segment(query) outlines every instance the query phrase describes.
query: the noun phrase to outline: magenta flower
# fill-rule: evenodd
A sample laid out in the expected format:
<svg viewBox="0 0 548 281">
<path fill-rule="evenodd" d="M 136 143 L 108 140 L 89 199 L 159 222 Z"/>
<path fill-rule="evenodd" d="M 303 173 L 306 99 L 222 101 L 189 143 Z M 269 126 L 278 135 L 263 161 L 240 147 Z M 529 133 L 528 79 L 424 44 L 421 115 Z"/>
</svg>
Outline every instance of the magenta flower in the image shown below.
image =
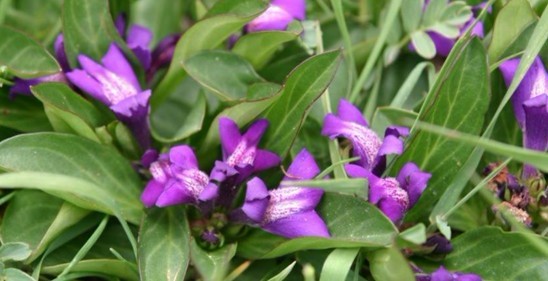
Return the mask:
<svg viewBox="0 0 548 281">
<path fill-rule="evenodd" d="M 526 148 L 541 151 L 548 151 L 548 75 L 541 59 L 537 57 L 525 75 L 519 86 L 513 94 L 511 100 L 513 105 L 514 113 L 523 133 L 523 143 Z M 503 75 L 506 85 L 509 86 L 514 76 L 521 59 L 512 59 L 504 62 L 499 67 Z M 537 170 L 533 167 L 529 165 L 525 165 L 523 175 L 524 178 L 529 178 L 537 175 Z"/>
<path fill-rule="evenodd" d="M 357 108 L 348 101 L 341 99 L 338 108 L 338 115 L 329 113 L 325 117 L 321 135 L 328 136 L 332 139 L 339 137 L 344 137 L 352 142 L 353 154 L 361 158 L 356 162 L 367 170 L 379 176 L 384 171 L 386 164 L 386 155 L 391 154 L 402 154 L 404 145 L 401 137 L 407 136 L 409 132 L 408 128 L 394 126 L 387 128 L 384 139 L 382 141 L 376 133 L 369 128 L 369 125 Z"/>
<path fill-rule="evenodd" d="M 415 163 L 407 162 L 402 168 L 396 178 L 389 177 L 387 178 L 380 178 L 369 171 L 360 166 L 351 164 L 344 165 L 346 172 L 352 177 L 367 178 L 369 185 L 369 201 L 373 204 L 377 205 L 381 211 L 395 223 L 399 223 L 405 214 L 417 201 L 426 187 L 429 179 L 431 178 L 431 174 L 420 170 Z"/>
<path fill-rule="evenodd" d="M 315 210 L 323 194 L 323 190 L 301 187 L 280 187 L 269 192 L 263 181 L 256 177 L 247 182 L 246 198 L 243 207 L 239 210 L 244 216 L 250 224 L 259 226 L 266 231 L 288 238 L 293 238 L 305 236 L 311 236 L 330 237 L 329 232 L 325 223 Z M 289 167 L 284 181 L 311 179 L 315 177 L 320 171 L 312 155 L 304 148 L 295 158 L 293 162 Z"/>
<path fill-rule="evenodd" d="M 285 30 L 290 23 L 295 20 L 305 20 L 306 4 L 306 0 L 272 0 L 269 6 L 265 12 L 247 24 L 246 29 L 245 27 L 246 32 L 253 32 L 271 30 Z"/>
<path fill-rule="evenodd" d="M 148 183 L 141 196 L 141 200 L 146 207 L 156 206 L 163 207 L 179 204 L 198 204 L 200 195 L 209 182 L 208 175 L 199 170 L 196 157 L 192 149 L 186 145 L 171 147 L 170 152 L 160 155 L 159 159 L 150 165 L 150 171 L 153 177 Z"/>
<path fill-rule="evenodd" d="M 126 32 L 126 20 L 124 15 L 119 15 L 115 21 L 115 26 L 117 30 L 120 35 L 126 42 L 128 47 L 135 55 L 139 60 L 145 69 L 149 69 L 151 62 L 151 52 L 149 46 L 152 40 L 153 35 L 150 29 L 136 24 L 131 25 Z"/>
<path fill-rule="evenodd" d="M 277 166 L 280 162 L 280 157 L 276 154 L 270 151 L 264 150 L 257 147 L 268 126 L 268 121 L 265 119 L 260 119 L 251 124 L 245 133 L 241 135 L 237 124 L 232 120 L 223 116 L 219 121 L 219 129 L 222 147 L 223 159 L 224 164 L 230 168 L 235 169 L 238 173 L 241 181 L 248 177 L 253 173 L 259 172 Z M 231 169 L 224 168 L 226 171 Z"/>
<path fill-rule="evenodd" d="M 160 68 L 167 66 L 172 61 L 173 55 L 175 51 L 176 45 L 181 36 L 182 35 L 176 34 L 167 36 L 161 40 L 155 48 L 151 55 L 151 60 L 150 67 L 146 70 L 147 81 L 151 81 L 153 77 Z"/>
<path fill-rule="evenodd" d="M 41 83 L 50 82 L 58 82 L 67 84 L 69 83 L 64 73 L 70 70 L 70 69 L 64 48 L 64 42 L 63 35 L 59 34 L 56 39 L 54 45 L 54 50 L 55 56 L 58 62 L 62 69 L 62 71 L 60 72 L 45 76 L 29 79 L 25 79 L 17 78 L 14 80 L 14 84 L 10 89 L 10 96 L 14 96 L 15 94 L 32 95 L 30 87 Z"/>
<path fill-rule="evenodd" d="M 441 265 L 437 270 L 430 274 L 420 273 L 416 274 L 416 280 L 419 281 L 480 281 L 483 279 L 479 275 L 471 273 L 464 273 L 456 272 L 452 273 L 448 271 Z"/>
<path fill-rule="evenodd" d="M 99 101 L 110 107 L 120 121 L 125 124 L 130 128 L 142 147 L 147 149 L 150 145 L 150 135 L 147 117 L 149 112 L 149 99 L 151 94 L 150 90 L 142 90 L 135 74 L 119 48 L 115 44 L 111 44 L 108 51 L 102 59 L 102 66 L 85 55 L 79 55 L 78 58 L 82 69 L 76 69 L 66 74 L 68 79 L 75 85 Z"/>
</svg>

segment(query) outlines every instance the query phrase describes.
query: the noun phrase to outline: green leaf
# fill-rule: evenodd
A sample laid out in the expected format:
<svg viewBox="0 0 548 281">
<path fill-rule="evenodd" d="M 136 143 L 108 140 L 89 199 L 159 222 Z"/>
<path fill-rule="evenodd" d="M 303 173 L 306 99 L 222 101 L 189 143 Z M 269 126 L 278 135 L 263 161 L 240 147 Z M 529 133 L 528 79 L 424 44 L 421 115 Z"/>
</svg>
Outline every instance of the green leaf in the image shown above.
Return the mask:
<svg viewBox="0 0 548 281">
<path fill-rule="evenodd" d="M 424 224 L 420 223 L 414 226 L 409 228 L 402 232 L 400 234 L 398 237 L 408 242 L 412 243 L 416 245 L 420 245 L 426 242 L 427 239 L 426 234 L 426 228 Z"/>
<path fill-rule="evenodd" d="M 44 252 L 49 243 L 69 227 L 75 224 L 88 214 L 89 212 L 51 196 L 43 192 L 22 190 L 17 193 L 10 203 L 4 215 L 0 232 L 3 242 L 24 242 L 30 247 L 32 254 L 27 261 L 32 261 L 37 257 Z"/>
<path fill-rule="evenodd" d="M 283 281 L 291 272 L 296 263 L 296 261 L 295 261 L 292 263 L 280 272 L 268 280 L 269 281 Z"/>
<path fill-rule="evenodd" d="M 345 281 L 347 276 L 354 261 L 359 252 L 359 248 L 352 248 L 348 249 L 336 249 L 331 252 L 325 261 L 323 265 L 319 281 Z"/>
<path fill-rule="evenodd" d="M 495 20 L 493 31 L 493 37 L 488 50 L 489 60 L 492 64 L 502 59 L 505 52 L 519 37 L 520 34 L 526 30 L 529 26 L 537 21 L 537 16 L 530 6 L 529 1 L 525 0 L 514 0 L 509 2 L 498 14 Z"/>
<path fill-rule="evenodd" d="M 155 139 L 168 143 L 179 141 L 184 139 L 200 131 L 202 127 L 203 122 L 206 112 L 206 100 L 204 94 L 199 90 L 193 91 L 189 89 L 184 91 L 177 92 L 169 96 L 166 101 L 158 106 L 157 110 L 153 111 L 150 118 L 151 126 L 151 132 Z M 194 83 L 189 78 L 188 83 Z M 187 82 L 182 85 L 189 85 Z"/>
<path fill-rule="evenodd" d="M 177 44 L 171 64 L 165 76 L 159 84 L 151 101 L 154 110 L 163 101 L 174 91 L 185 76 L 185 74 L 181 63 L 193 55 L 200 51 L 214 49 L 232 34 L 240 29 L 248 22 L 266 9 L 266 3 L 254 0 L 220 0 L 210 10 L 203 20 L 196 23 L 186 31 Z"/>
<path fill-rule="evenodd" d="M 224 280 L 232 259 L 236 252 L 237 244 L 230 244 L 214 251 L 207 251 L 203 249 L 196 243 L 195 239 L 192 239 L 190 246 L 190 258 L 193 265 L 200 274 L 202 280 L 207 281 L 219 281 Z"/>
<path fill-rule="evenodd" d="M 32 91 L 35 97 L 39 99 L 44 105 L 45 110 L 50 122 L 56 131 L 76 134 L 98 142 L 100 142 L 95 132 L 95 128 L 105 125 L 113 119 L 112 115 L 108 116 L 96 108 L 93 104 L 71 90 L 67 85 L 59 83 L 42 83 L 42 84 L 32 87 Z"/>
<path fill-rule="evenodd" d="M 117 43 L 119 47 L 123 48 L 125 44 L 115 27 L 110 13 L 108 0 L 65 0 L 63 7 L 63 25 L 64 45 L 67 57 L 72 67 L 77 66 L 77 55 L 84 54 L 96 61 L 100 61 L 103 56 L 112 42 Z"/>
<path fill-rule="evenodd" d="M 430 59 L 432 59 L 436 54 L 436 48 L 433 41 L 427 33 L 422 31 L 416 31 L 411 34 L 411 41 L 418 54 L 425 58 Z"/>
<path fill-rule="evenodd" d="M 135 281 L 140 280 L 138 275 L 135 271 L 135 269 L 132 264 L 120 260 L 104 258 L 105 259 L 98 259 L 84 260 L 77 263 L 71 270 L 71 272 L 80 273 L 86 273 L 86 276 L 99 276 L 104 277 L 105 275 L 110 276 L 115 276 L 126 280 Z M 42 267 L 42 273 L 52 275 L 58 275 L 69 265 L 68 264 L 62 264 L 46 266 Z"/>
<path fill-rule="evenodd" d="M 186 273 L 189 262 L 190 246 L 190 232 L 183 207 L 171 207 L 160 209 L 150 209 L 141 226 L 139 238 L 139 247 L 138 251 L 139 261 L 139 269 L 142 280 L 183 280 Z"/>
<path fill-rule="evenodd" d="M 241 57 L 230 52 L 218 50 L 207 50 L 198 53 L 184 61 L 183 66 L 186 72 L 194 79 L 204 87 L 216 95 L 222 101 L 231 101 L 244 98 L 250 85 L 265 81 L 256 73 L 251 65 Z"/>
<path fill-rule="evenodd" d="M 370 265 L 371 274 L 375 280 L 392 281 L 414 281 L 415 277 L 409 265 L 409 263 L 398 248 L 392 246 L 392 247 L 377 250 L 372 252 L 367 255 Z"/>
<path fill-rule="evenodd" d="M 488 72 L 486 56 L 483 46 L 478 39 L 474 38 L 463 43 L 464 47 L 453 51 L 445 63 L 428 95 L 419 115 L 419 120 L 472 134 L 479 134 L 482 128 L 485 113 L 489 104 L 488 79 Z M 409 161 L 416 163 L 423 170 L 433 174 L 428 186 L 414 207 L 407 213 L 406 220 L 413 221 L 429 213 L 433 206 L 432 202 L 436 202 L 441 196 L 460 168 L 467 159 L 472 149 L 463 143 L 452 141 L 438 135 L 412 129 L 412 133 L 407 142 L 405 151 L 402 156 L 397 159 L 393 174 L 397 173 L 399 167 Z"/>
<path fill-rule="evenodd" d="M 61 28 L 61 14 L 62 0 L 41 1 L 27 0 L 18 0 L 16 1 L 11 0 L 7 1 L 1 1 L 0 10 L 4 10 L 0 14 L 0 23 L 14 28 L 42 43 L 43 47 L 51 44 L 55 37 L 59 32 Z"/>
<path fill-rule="evenodd" d="M 420 22 L 422 14 L 424 4 L 424 0 L 406 0 L 408 1 L 403 1 L 401 11 L 402 22 L 405 30 L 409 33 L 415 30 L 418 26 Z"/>
<path fill-rule="evenodd" d="M 29 96 L 19 95 L 14 99 L 10 99 L 7 92 L 4 88 L 0 88 L 0 125 L 23 132 L 28 132 L 49 131 L 52 129 L 50 124 L 41 104 L 34 98 Z"/>
<path fill-rule="evenodd" d="M 169 0 L 142 0 L 140 1 L 132 2 L 130 17 L 132 22 L 149 28 L 152 32 L 153 36 L 151 45 L 154 46 L 166 36 L 180 32 L 183 16 L 183 10 L 185 9 L 185 5 L 181 2 Z"/>
<path fill-rule="evenodd" d="M 543 171 L 548 172 L 548 153 L 540 152 L 536 150 L 527 149 L 520 147 L 506 144 L 475 136 L 468 134 L 464 134 L 457 131 L 444 129 L 444 128 L 423 123 L 418 123 L 417 125 L 420 130 L 426 131 L 438 135 L 443 136 L 448 139 L 452 139 L 468 146 L 478 146 L 493 153 L 504 156 L 513 158 L 524 163 L 527 163 L 535 166 Z"/>
<path fill-rule="evenodd" d="M 14 268 L 9 268 L 5 270 L 5 275 L 2 277 L 7 278 L 4 280 L 15 281 L 35 281 L 33 278 L 24 272 L 18 269 Z"/>
<path fill-rule="evenodd" d="M 48 51 L 36 42 L 20 32 L 7 27 L 0 26 L 0 38 L 3 38 L 0 43 L 0 68 L 6 67 L 8 72 L 16 76 L 23 78 L 33 78 L 56 73 L 61 71 L 61 68 L 53 56 L 47 52 Z"/>
<path fill-rule="evenodd" d="M 6 243 L 6 241 L 3 241 L 4 244 L 0 247 L 0 261 L 4 262 L 7 261 L 22 261 L 26 259 L 30 256 L 31 252 L 29 245 L 25 243 L 17 242 Z"/>
<path fill-rule="evenodd" d="M 75 205 L 85 208 L 96 207 L 91 209 L 106 211 L 111 207 L 118 208 L 124 218 L 134 223 L 138 223 L 142 214 L 142 205 L 139 199 L 141 188 L 141 182 L 128 161 L 118 154 L 114 149 L 77 136 L 54 133 L 36 133 L 16 136 L 0 143 L 0 167 L 10 172 L 38 172 L 46 174 L 51 180 L 56 179 L 63 183 L 72 182 L 80 186 L 71 188 L 67 186 L 56 186 L 51 182 L 38 178 L 25 178 L 16 174 L 9 178 L 9 174 L 5 176 L 6 182 L 8 178 L 21 187 L 38 187 L 47 192 L 57 188 L 62 194 L 55 192 L 55 196 L 60 196 L 65 199 L 70 198 Z M 92 200 L 86 204 L 86 200 Z M 113 213 L 114 209 L 107 213 Z"/>
<path fill-rule="evenodd" d="M 310 237 L 297 238 L 289 240 L 261 231 L 254 231 L 238 244 L 238 254 L 243 257 L 256 259 L 261 258 L 272 258 L 281 256 L 301 250 L 312 249 L 345 248 L 353 248 L 360 247 L 375 248 L 389 245 L 395 237 L 396 230 L 392 223 L 374 206 L 362 199 L 351 196 L 332 193 L 325 193 L 321 203 L 317 210 L 326 223 L 332 238 Z"/>
<path fill-rule="evenodd" d="M 283 31 L 266 31 L 249 33 L 238 39 L 231 52 L 240 55 L 251 63 L 255 69 L 262 69 L 280 47 L 283 44 L 297 39 L 302 32 L 302 26 L 299 26 L 299 28 L 295 30 Z"/>
<path fill-rule="evenodd" d="M 493 227 L 481 227 L 463 234 L 452 241 L 453 251 L 449 254 L 444 262 L 448 269 L 463 272 L 473 272 L 480 275 L 485 280 L 543 280 L 548 274 L 548 240 L 544 237 L 539 236 L 532 234 L 516 232 L 503 232 L 501 229 Z"/>
<path fill-rule="evenodd" d="M 285 82 L 280 95 L 274 103 L 267 109 L 263 115 L 270 121 L 270 126 L 265 137 L 265 147 L 275 152 L 284 158 L 296 137 L 303 123 L 307 113 L 313 102 L 318 99 L 328 86 L 334 76 L 339 64 L 341 60 L 341 51 L 331 51 L 315 56 L 305 61 L 290 74 Z"/>
</svg>

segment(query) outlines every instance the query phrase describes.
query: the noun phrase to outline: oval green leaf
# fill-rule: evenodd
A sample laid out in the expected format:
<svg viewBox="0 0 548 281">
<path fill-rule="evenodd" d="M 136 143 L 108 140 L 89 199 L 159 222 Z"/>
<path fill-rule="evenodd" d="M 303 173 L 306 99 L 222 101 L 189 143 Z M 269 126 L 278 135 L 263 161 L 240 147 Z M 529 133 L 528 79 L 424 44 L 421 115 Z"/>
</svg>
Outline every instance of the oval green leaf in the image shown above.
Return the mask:
<svg viewBox="0 0 548 281">
<path fill-rule="evenodd" d="M 161 209 L 150 209 L 141 226 L 139 238 L 139 246 L 138 251 L 141 280 L 147 281 L 164 280 L 175 281 L 184 279 L 189 264 L 190 244 L 191 236 L 184 208 L 179 206 Z"/>
<path fill-rule="evenodd" d="M 138 177 L 127 160 L 121 156 L 118 152 L 111 148 L 77 136 L 55 133 L 37 133 L 16 136 L 0 143 L 0 168 L 12 172 L 39 172 L 54 175 L 66 176 L 59 180 L 67 180 L 67 178 L 76 178 L 83 181 L 81 188 L 68 189 L 67 196 L 73 191 L 73 195 L 81 193 L 87 198 L 98 197 L 94 200 L 107 200 L 103 202 L 94 202 L 92 203 L 103 207 L 107 205 L 119 209 L 123 217 L 134 223 L 139 223 L 142 212 L 142 205 L 139 199 L 141 188 L 141 183 Z M 40 179 L 26 179 L 22 178 L 20 184 L 25 185 L 32 181 L 38 183 L 37 187 L 48 185 L 45 179 L 41 184 Z M 76 206 L 87 207 L 91 205 L 81 206 L 79 201 Z"/>
<path fill-rule="evenodd" d="M 3 38 L 0 42 L 0 68 L 6 67 L 8 72 L 16 76 L 23 78 L 32 78 L 60 72 L 61 68 L 53 56 L 43 47 L 36 42 L 25 35 L 11 28 L 0 26 L 0 38 Z"/>
<path fill-rule="evenodd" d="M 296 137 L 312 104 L 322 95 L 329 85 L 334 76 L 342 58 L 341 52 L 338 50 L 321 54 L 313 57 L 305 61 L 295 69 L 289 75 L 276 101 L 262 115 L 270 121 L 270 126 L 265 136 L 265 147 L 275 152 L 284 158 Z"/>
</svg>

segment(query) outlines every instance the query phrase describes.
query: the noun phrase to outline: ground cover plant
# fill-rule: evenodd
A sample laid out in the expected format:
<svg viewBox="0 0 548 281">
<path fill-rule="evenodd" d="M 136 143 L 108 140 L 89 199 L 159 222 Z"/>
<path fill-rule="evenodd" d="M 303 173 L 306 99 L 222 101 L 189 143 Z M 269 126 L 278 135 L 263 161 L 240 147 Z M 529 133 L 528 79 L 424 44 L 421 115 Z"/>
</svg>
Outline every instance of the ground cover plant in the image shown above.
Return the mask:
<svg viewBox="0 0 548 281">
<path fill-rule="evenodd" d="M 545 177 L 548 170 L 548 9 L 546 0 L 389 0 L 48 0 L 5 0 L 0 2 L 0 280 L 323 280 L 433 280 L 546 280 L 548 273 L 548 194 Z"/>
</svg>

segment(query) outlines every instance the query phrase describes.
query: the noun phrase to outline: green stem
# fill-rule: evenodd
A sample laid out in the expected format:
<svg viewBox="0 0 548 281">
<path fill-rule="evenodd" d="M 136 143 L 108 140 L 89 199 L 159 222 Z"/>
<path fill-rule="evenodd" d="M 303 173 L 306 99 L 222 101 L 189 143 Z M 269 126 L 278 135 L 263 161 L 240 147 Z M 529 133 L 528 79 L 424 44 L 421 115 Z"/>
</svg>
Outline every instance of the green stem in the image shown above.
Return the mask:
<svg viewBox="0 0 548 281">
<path fill-rule="evenodd" d="M 401 4 L 403 0 L 392 0 L 390 4 L 387 15 L 386 20 L 383 25 L 379 36 L 374 46 L 371 54 L 368 58 L 360 75 L 353 89 L 349 98 L 350 102 L 355 103 L 358 96 L 371 73 L 375 64 L 378 59 L 383 48 L 389 33 L 393 26 L 398 15 Z"/>
<path fill-rule="evenodd" d="M 352 78 L 351 82 L 357 75 L 356 71 L 355 60 L 352 48 L 352 44 L 346 23 L 345 19 L 342 5 L 341 0 L 330 0 L 333 7 L 338 27 L 343 39 L 343 43 L 346 55 L 348 59 L 347 64 L 349 73 Z"/>
<path fill-rule="evenodd" d="M 328 142 L 330 143 L 328 144 L 330 157 L 332 164 L 338 163 L 342 160 L 341 156 L 339 152 L 339 145 L 336 139 Z M 332 112 L 329 93 L 329 89 L 327 88 L 321 97 L 321 102 L 324 114 L 324 115 L 328 114 Z M 323 43 L 323 38 L 321 29 L 319 24 L 317 24 L 316 27 L 317 49 L 317 53 L 320 54 L 324 52 Z M 335 178 L 347 178 L 346 173 L 341 165 L 334 168 L 334 174 Z"/>
</svg>

